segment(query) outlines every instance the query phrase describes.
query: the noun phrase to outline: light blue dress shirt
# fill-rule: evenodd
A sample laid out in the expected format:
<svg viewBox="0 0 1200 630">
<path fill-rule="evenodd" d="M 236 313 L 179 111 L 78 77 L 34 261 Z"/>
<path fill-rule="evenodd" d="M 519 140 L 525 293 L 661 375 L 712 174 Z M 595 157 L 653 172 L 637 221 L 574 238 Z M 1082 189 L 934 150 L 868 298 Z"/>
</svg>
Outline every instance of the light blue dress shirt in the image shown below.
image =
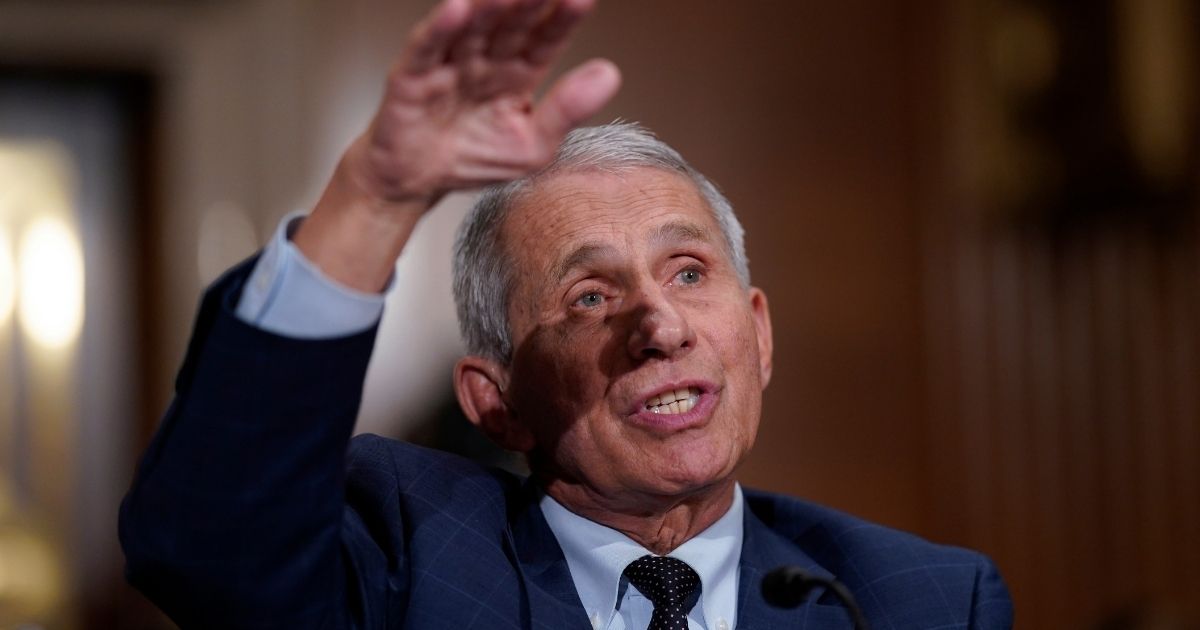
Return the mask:
<svg viewBox="0 0 1200 630">
<path fill-rule="evenodd" d="M 240 319 L 264 330 L 293 338 L 330 338 L 358 333 L 375 325 L 383 314 L 384 294 L 367 294 L 350 289 L 327 277 L 289 241 L 304 215 L 297 213 L 285 217 L 264 249 L 242 293 L 236 312 Z M 650 552 L 617 531 L 574 514 L 546 495 L 539 505 L 562 549 L 580 598 L 595 630 L 639 630 L 648 626 L 654 605 L 622 576 L 625 567 L 634 560 Z M 700 576 L 702 588 L 700 600 L 688 615 L 690 630 L 731 630 L 735 627 L 739 564 L 743 538 L 743 496 L 739 485 L 730 508 L 717 522 L 668 554 L 689 564 Z"/>
<path fill-rule="evenodd" d="M 595 630 L 642 630 L 649 625 L 654 605 L 622 576 L 627 565 L 650 552 L 620 532 L 572 513 L 546 494 L 540 502 L 540 507 L 564 554 L 579 596 Z M 735 627 L 739 564 L 743 538 L 743 500 L 740 486 L 736 486 L 732 503 L 727 513 L 706 529 L 667 554 L 685 562 L 697 572 L 701 581 L 701 598 L 687 616 L 690 630 L 730 630 Z"/>
<path fill-rule="evenodd" d="M 341 285 L 323 274 L 291 241 L 290 237 L 303 219 L 302 213 L 294 213 L 284 218 L 263 250 L 243 290 L 236 312 L 239 318 L 261 329 L 284 336 L 310 339 L 339 337 L 361 332 L 375 325 L 383 314 L 384 294 L 363 293 Z"/>
</svg>

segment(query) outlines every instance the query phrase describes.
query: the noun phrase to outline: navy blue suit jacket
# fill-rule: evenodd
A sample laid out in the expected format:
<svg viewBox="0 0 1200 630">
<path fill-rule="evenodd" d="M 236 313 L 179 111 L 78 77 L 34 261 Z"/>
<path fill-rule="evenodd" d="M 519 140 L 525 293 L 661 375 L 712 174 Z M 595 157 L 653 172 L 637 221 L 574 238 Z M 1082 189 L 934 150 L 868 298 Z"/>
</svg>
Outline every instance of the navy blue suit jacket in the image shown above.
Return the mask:
<svg viewBox="0 0 1200 630">
<path fill-rule="evenodd" d="M 233 307 L 249 267 L 245 264 L 219 281 L 204 298 L 191 344 L 176 383 L 176 396 L 122 506 L 120 536 L 127 558 L 127 577 L 184 628 L 355 628 L 589 630 L 591 626 L 576 593 L 565 559 L 537 504 L 535 490 L 528 481 L 454 456 L 375 436 L 350 438 L 375 331 L 331 340 L 294 340 L 266 333 L 237 320 Z M 763 575 L 777 565 L 792 564 L 843 581 L 856 596 L 873 628 L 1010 628 L 1012 615 L 1009 595 L 993 564 L 976 552 L 938 545 L 799 500 L 748 490 L 737 616 L 738 628 L 851 628 L 847 612 L 830 593 L 816 592 L 801 608 L 780 611 L 763 602 L 759 587 Z"/>
</svg>

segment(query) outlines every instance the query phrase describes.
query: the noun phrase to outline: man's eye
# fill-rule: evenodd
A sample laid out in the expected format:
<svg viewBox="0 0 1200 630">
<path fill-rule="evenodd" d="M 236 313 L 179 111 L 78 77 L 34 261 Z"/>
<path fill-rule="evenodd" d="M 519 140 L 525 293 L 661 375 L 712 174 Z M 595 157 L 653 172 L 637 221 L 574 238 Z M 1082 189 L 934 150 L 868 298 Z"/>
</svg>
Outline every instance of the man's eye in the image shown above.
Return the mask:
<svg viewBox="0 0 1200 630">
<path fill-rule="evenodd" d="M 604 302 L 604 298 L 600 293 L 594 292 L 590 292 L 585 294 L 578 299 L 576 303 L 581 306 L 589 308 L 599 306 Z"/>
<path fill-rule="evenodd" d="M 685 269 L 677 274 L 676 278 L 681 283 L 687 285 L 699 283 L 702 278 L 702 274 L 699 270 L 693 269 Z"/>
</svg>

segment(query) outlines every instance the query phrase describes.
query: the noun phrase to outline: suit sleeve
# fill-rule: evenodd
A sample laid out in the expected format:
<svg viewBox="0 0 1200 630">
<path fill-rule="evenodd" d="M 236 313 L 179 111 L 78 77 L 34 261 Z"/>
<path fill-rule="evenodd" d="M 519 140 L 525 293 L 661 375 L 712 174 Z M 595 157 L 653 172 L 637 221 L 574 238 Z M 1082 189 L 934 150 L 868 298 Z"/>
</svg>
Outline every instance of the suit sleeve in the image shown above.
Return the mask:
<svg viewBox="0 0 1200 630">
<path fill-rule="evenodd" d="M 253 324 L 257 328 L 296 339 L 316 339 L 351 335 L 376 327 L 384 308 L 385 294 L 393 284 L 390 280 L 383 293 L 364 293 L 345 286 L 328 277 L 294 245 L 288 236 L 306 219 L 301 213 L 295 213 L 284 218 L 262 251 L 237 302 L 236 313 L 240 320 Z"/>
<path fill-rule="evenodd" d="M 1014 622 L 1013 604 L 1008 589 L 995 564 L 985 557 L 982 561 L 977 577 L 973 598 L 970 627 L 974 630 L 1011 630 Z"/>
<path fill-rule="evenodd" d="M 127 578 L 184 628 L 346 627 L 362 617 L 363 585 L 356 582 L 355 566 L 374 562 L 368 535 L 345 507 L 344 457 L 361 398 L 361 390 L 375 335 L 374 329 L 346 337 L 298 341 L 263 331 L 239 320 L 233 312 L 242 284 L 254 263 L 253 259 L 228 274 L 205 294 L 184 364 L 176 380 L 175 397 L 139 467 L 120 512 L 120 537 L 127 561 Z"/>
</svg>

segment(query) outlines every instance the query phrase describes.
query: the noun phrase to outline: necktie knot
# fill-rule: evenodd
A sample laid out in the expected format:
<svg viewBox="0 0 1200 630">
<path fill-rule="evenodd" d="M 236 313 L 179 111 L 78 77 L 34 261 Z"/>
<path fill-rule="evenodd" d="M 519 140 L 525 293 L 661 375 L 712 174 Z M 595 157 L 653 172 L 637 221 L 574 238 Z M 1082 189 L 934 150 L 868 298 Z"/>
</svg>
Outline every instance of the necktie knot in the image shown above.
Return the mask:
<svg viewBox="0 0 1200 630">
<path fill-rule="evenodd" d="M 646 555 L 629 564 L 623 573 L 637 589 L 653 603 L 654 607 L 650 630 L 687 630 L 687 613 L 695 602 L 693 597 L 700 589 L 700 577 L 687 563 L 675 558 Z"/>
</svg>

